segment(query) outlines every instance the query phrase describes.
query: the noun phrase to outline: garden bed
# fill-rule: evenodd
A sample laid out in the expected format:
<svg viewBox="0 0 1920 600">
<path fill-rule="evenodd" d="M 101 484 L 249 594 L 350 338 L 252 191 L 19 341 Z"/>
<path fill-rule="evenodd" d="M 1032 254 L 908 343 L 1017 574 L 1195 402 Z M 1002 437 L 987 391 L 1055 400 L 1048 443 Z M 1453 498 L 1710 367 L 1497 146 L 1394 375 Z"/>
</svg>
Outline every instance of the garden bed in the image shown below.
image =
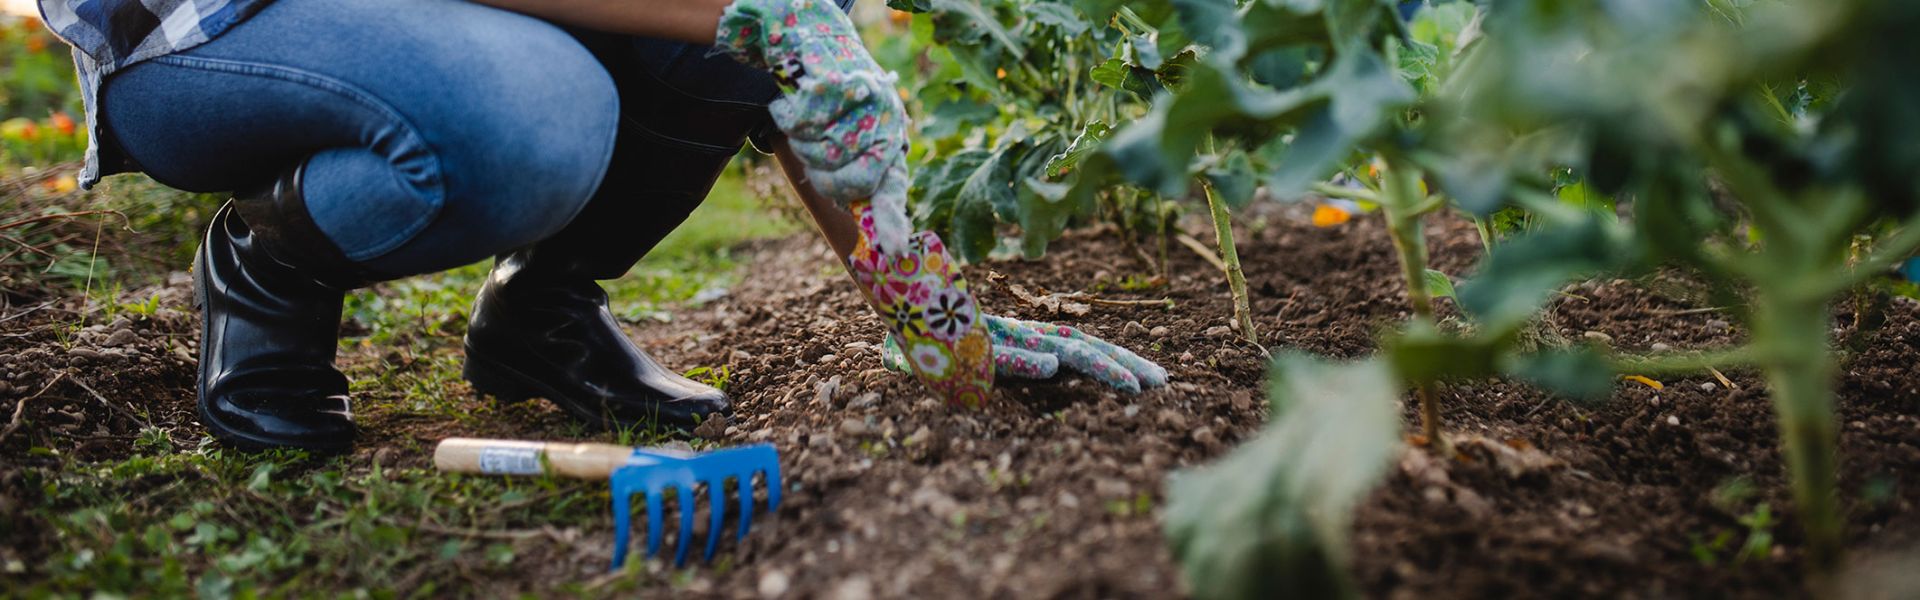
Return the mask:
<svg viewBox="0 0 1920 600">
<path fill-rule="evenodd" d="M 1221 276 L 1196 254 L 1176 244 L 1167 286 L 1142 289 L 1125 278 L 1147 272 L 1111 234 L 1075 233 L 1053 245 L 1045 262 L 995 262 L 967 270 L 990 312 L 1078 325 L 1169 367 L 1172 386 L 1129 397 L 1074 376 L 1047 383 L 1006 382 L 985 411 L 954 411 L 929 397 L 910 377 L 881 370 L 876 349 L 882 328 L 836 269 L 823 243 L 805 235 L 738 248 L 747 272 L 727 296 L 635 328 L 635 337 L 670 366 L 723 368 L 738 414 L 697 434 L 720 445 L 766 441 L 780 447 L 789 489 L 778 518 L 758 522 L 745 547 L 716 566 L 673 575 L 654 563 L 632 578 L 604 576 L 609 523 L 603 516 L 514 540 L 513 567 L 462 572 L 488 593 L 552 590 L 565 583 L 671 588 L 698 596 L 1165 597 L 1182 586 L 1157 520 L 1167 473 L 1217 457 L 1257 432 L 1265 415 L 1265 358 L 1226 326 L 1232 309 Z M 1379 597 L 1778 596 L 1797 589 L 1798 527 L 1792 514 L 1770 403 L 1752 372 L 1731 372 L 1662 379 L 1661 388 L 1625 380 L 1603 403 L 1575 404 L 1502 380 L 1446 386 L 1440 394 L 1446 426 L 1464 453 L 1454 461 L 1410 449 L 1358 512 L 1352 551 L 1356 576 L 1366 594 Z M 24 475 L 132 456 L 145 429 L 190 442 L 201 435 L 192 412 L 195 324 L 183 277 L 157 288 L 160 310 L 90 327 L 64 327 L 54 308 L 0 322 L 0 419 L 18 413 L 28 425 L 0 441 L 0 520 L 16 523 L 0 560 L 19 561 L 29 582 L 64 541 L 35 525 L 52 509 L 19 483 Z M 1317 228 L 1295 209 L 1265 209 L 1239 220 L 1254 319 L 1265 346 L 1348 358 L 1371 353 L 1377 331 L 1408 319 L 1396 257 L 1377 218 Z M 1858 558 L 1884 557 L 1916 530 L 1912 507 L 1920 489 L 1902 477 L 1920 467 L 1920 389 L 1914 373 L 1920 306 L 1896 299 L 1887 324 L 1846 360 L 1839 400 L 1847 540 Z M 1542 337 L 1605 341 L 1624 349 L 1715 347 L 1743 335 L 1729 316 L 1663 290 L 1665 275 L 1644 281 L 1594 280 L 1566 288 L 1542 323 Z M 389 477 L 427 476 L 431 443 L 443 436 L 578 437 L 580 430 L 544 403 L 497 408 L 455 380 L 442 383 L 473 418 L 428 418 L 395 402 L 398 391 L 357 384 L 364 441 L 344 462 L 349 470 L 390 469 Z M 433 338 L 398 349 L 350 345 L 343 361 L 358 380 L 424 368 L 458 353 L 459 314 Z M 1482 252 L 1471 223 L 1436 217 L 1427 226 L 1435 267 L 1458 277 Z M 1091 304 L 1084 315 L 1050 312 L 1010 293 L 1015 284 L 1031 293 L 1093 291 L 1110 300 L 1172 299 L 1176 306 Z M 137 477 L 124 482 L 128 494 L 170 483 Z M 1410 432 L 1417 431 L 1417 409 L 1404 410 Z M 1740 551 L 1757 534 L 1773 541 Z"/>
</svg>

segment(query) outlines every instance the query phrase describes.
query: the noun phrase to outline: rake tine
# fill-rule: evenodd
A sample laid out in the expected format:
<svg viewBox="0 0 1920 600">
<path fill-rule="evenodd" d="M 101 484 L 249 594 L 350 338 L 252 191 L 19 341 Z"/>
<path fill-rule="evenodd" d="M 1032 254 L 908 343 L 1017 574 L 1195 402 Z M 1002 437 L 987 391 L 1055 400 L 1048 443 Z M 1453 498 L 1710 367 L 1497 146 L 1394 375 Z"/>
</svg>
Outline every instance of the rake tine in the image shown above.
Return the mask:
<svg viewBox="0 0 1920 600">
<path fill-rule="evenodd" d="M 750 472 L 739 477 L 737 489 L 740 512 L 739 521 L 736 530 L 736 544 L 741 543 L 749 532 L 751 528 L 754 505 L 751 476 Z"/>
<path fill-rule="evenodd" d="M 705 553 L 705 560 L 710 562 L 715 555 L 723 526 L 726 507 L 724 485 L 724 478 L 709 482 L 708 491 L 710 511 L 710 524 Z"/>
<path fill-rule="evenodd" d="M 690 546 L 690 539 L 693 535 L 696 500 L 693 484 L 689 483 L 676 484 L 676 495 L 678 499 L 678 507 L 681 514 L 679 534 L 677 536 L 675 562 L 676 566 L 683 566 Z"/>
<path fill-rule="evenodd" d="M 629 548 L 631 523 L 630 518 L 632 489 L 626 486 L 616 485 L 613 490 L 612 501 L 612 507 L 615 526 L 615 542 L 612 569 L 616 571 L 622 567 L 626 559 Z"/>
<path fill-rule="evenodd" d="M 663 505 L 662 498 L 664 483 L 656 478 L 649 478 L 646 482 L 646 498 L 648 518 L 647 547 L 646 554 L 649 558 L 657 556 L 663 537 Z"/>
<path fill-rule="evenodd" d="M 765 472 L 766 484 L 769 490 L 768 499 L 768 507 L 769 513 L 777 508 L 781 500 L 781 484 L 780 469 L 777 458 L 769 449 L 768 467 Z"/>
</svg>

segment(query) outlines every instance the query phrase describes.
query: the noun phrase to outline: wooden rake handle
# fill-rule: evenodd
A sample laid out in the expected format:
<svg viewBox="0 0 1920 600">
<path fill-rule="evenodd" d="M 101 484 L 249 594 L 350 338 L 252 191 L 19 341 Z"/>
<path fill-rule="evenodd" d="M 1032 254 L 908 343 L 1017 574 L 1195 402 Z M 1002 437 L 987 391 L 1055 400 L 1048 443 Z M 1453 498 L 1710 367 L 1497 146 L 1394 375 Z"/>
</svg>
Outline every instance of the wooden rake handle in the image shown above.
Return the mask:
<svg viewBox="0 0 1920 600">
<path fill-rule="evenodd" d="M 440 471 L 500 475 L 536 475 L 547 474 L 580 479 L 608 479 L 615 470 L 626 464 L 634 452 L 634 448 L 602 443 L 569 443 L 461 438 L 451 438 L 440 441 L 433 456 L 435 465 Z"/>
</svg>

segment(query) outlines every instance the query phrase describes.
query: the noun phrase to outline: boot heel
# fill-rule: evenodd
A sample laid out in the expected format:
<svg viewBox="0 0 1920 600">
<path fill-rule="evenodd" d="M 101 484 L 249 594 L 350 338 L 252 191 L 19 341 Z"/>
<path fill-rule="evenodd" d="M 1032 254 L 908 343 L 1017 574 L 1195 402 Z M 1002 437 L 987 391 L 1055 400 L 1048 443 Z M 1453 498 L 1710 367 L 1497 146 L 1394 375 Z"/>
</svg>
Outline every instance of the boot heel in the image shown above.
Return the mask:
<svg viewBox="0 0 1920 600">
<path fill-rule="evenodd" d="M 484 396 L 491 396 L 500 402 L 506 404 L 516 404 L 525 402 L 534 397 L 543 395 L 518 381 L 514 376 L 503 373 L 501 368 L 481 359 L 473 358 L 470 354 L 463 368 L 463 376 L 476 392 Z"/>
</svg>

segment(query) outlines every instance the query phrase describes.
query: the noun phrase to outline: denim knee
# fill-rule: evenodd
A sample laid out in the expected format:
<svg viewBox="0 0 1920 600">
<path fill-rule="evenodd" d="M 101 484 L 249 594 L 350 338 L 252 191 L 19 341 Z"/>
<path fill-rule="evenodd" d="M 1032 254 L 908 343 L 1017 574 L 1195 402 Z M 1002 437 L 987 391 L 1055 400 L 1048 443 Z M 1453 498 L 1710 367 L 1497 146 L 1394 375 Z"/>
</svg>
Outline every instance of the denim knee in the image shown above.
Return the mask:
<svg viewBox="0 0 1920 600">
<path fill-rule="evenodd" d="M 611 77 L 583 47 L 555 26 L 515 14 L 524 26 L 469 33 L 476 38 L 446 49 L 449 55 L 419 57 L 431 64 L 470 65 L 442 93 L 462 101 L 427 118 L 436 122 L 427 139 L 440 164 L 445 203 L 438 218 L 405 245 L 369 263 L 390 272 L 420 273 L 451 268 L 544 239 L 561 230 L 593 196 L 608 168 L 618 123 L 619 101 Z"/>
</svg>

